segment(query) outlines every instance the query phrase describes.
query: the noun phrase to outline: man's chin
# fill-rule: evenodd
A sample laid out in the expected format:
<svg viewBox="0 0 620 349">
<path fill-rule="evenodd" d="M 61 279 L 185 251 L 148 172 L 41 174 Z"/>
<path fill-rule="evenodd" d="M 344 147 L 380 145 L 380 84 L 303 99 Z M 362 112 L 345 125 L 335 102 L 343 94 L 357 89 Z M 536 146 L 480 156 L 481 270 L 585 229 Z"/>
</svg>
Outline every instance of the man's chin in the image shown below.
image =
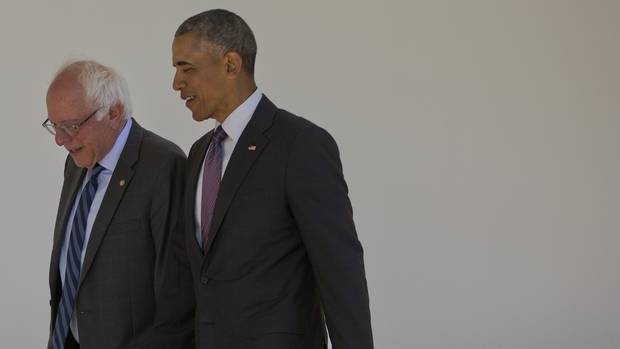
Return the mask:
<svg viewBox="0 0 620 349">
<path fill-rule="evenodd" d="M 198 122 L 203 121 L 209 119 L 209 116 L 205 116 L 205 115 L 192 112 L 192 116 L 193 120 L 194 120 Z"/>
<path fill-rule="evenodd" d="M 90 168 L 93 166 L 90 161 L 86 161 L 78 154 L 69 153 L 75 165 L 80 168 Z"/>
</svg>

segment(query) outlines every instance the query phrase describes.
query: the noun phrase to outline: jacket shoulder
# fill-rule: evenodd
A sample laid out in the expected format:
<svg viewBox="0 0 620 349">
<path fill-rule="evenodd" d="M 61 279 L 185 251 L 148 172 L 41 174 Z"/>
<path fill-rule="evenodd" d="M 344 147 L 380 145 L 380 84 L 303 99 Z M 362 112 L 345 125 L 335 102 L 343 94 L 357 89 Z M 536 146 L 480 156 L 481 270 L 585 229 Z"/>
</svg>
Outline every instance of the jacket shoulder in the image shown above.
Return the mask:
<svg viewBox="0 0 620 349">
<path fill-rule="evenodd" d="M 273 125 L 270 131 L 274 136 L 277 135 L 282 136 L 287 139 L 287 143 L 294 142 L 300 139 L 306 139 L 311 143 L 318 142 L 323 139 L 328 139 L 333 141 L 333 138 L 328 131 L 309 120 L 303 117 L 294 114 L 284 109 L 278 109 L 276 112 Z"/>
<path fill-rule="evenodd" d="M 177 159 L 186 159 L 186 156 L 182 149 L 177 145 L 169 140 L 151 131 L 144 129 L 144 135 L 141 147 L 141 157 L 155 158 L 163 161 Z"/>
</svg>

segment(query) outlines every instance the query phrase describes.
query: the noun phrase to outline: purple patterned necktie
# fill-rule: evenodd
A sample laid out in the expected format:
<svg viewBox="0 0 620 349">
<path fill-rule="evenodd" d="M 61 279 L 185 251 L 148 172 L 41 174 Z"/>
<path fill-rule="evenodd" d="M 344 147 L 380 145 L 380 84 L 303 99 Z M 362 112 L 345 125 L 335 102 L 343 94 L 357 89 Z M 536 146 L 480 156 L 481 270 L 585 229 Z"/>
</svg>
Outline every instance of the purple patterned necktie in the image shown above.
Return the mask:
<svg viewBox="0 0 620 349">
<path fill-rule="evenodd" d="M 227 136 L 222 127 L 218 126 L 215 130 L 205 158 L 202 181 L 201 221 L 202 242 L 203 248 L 206 247 L 215 204 L 219 188 L 222 171 L 223 150 L 221 143 Z"/>
</svg>

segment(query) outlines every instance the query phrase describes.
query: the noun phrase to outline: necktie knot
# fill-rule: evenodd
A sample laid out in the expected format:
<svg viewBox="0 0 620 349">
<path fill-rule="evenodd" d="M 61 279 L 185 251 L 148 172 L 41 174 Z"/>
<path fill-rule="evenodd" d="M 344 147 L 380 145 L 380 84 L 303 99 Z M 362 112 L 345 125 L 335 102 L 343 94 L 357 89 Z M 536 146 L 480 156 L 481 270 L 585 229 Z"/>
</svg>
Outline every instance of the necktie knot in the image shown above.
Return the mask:
<svg viewBox="0 0 620 349">
<path fill-rule="evenodd" d="M 93 168 L 91 172 L 91 175 L 90 180 L 96 180 L 99 175 L 104 169 L 104 167 L 97 163 Z"/>
<path fill-rule="evenodd" d="M 226 137 L 227 135 L 225 131 L 220 124 L 215 130 L 212 139 L 212 143 L 219 145 Z"/>
</svg>

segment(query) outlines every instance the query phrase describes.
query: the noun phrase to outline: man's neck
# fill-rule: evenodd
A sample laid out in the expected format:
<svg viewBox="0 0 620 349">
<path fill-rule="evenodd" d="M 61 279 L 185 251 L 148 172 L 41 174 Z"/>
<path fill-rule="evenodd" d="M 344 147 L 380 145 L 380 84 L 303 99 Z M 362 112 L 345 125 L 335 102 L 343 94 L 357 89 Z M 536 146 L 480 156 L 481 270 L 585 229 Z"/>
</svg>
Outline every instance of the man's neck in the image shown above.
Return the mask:
<svg viewBox="0 0 620 349">
<path fill-rule="evenodd" d="M 235 91 L 230 94 L 229 107 L 225 115 L 221 115 L 219 116 L 215 115 L 214 119 L 220 123 L 223 123 L 230 114 L 237 108 L 242 104 L 256 91 L 257 87 L 254 81 L 252 80 L 245 84 L 241 84 Z"/>
</svg>

